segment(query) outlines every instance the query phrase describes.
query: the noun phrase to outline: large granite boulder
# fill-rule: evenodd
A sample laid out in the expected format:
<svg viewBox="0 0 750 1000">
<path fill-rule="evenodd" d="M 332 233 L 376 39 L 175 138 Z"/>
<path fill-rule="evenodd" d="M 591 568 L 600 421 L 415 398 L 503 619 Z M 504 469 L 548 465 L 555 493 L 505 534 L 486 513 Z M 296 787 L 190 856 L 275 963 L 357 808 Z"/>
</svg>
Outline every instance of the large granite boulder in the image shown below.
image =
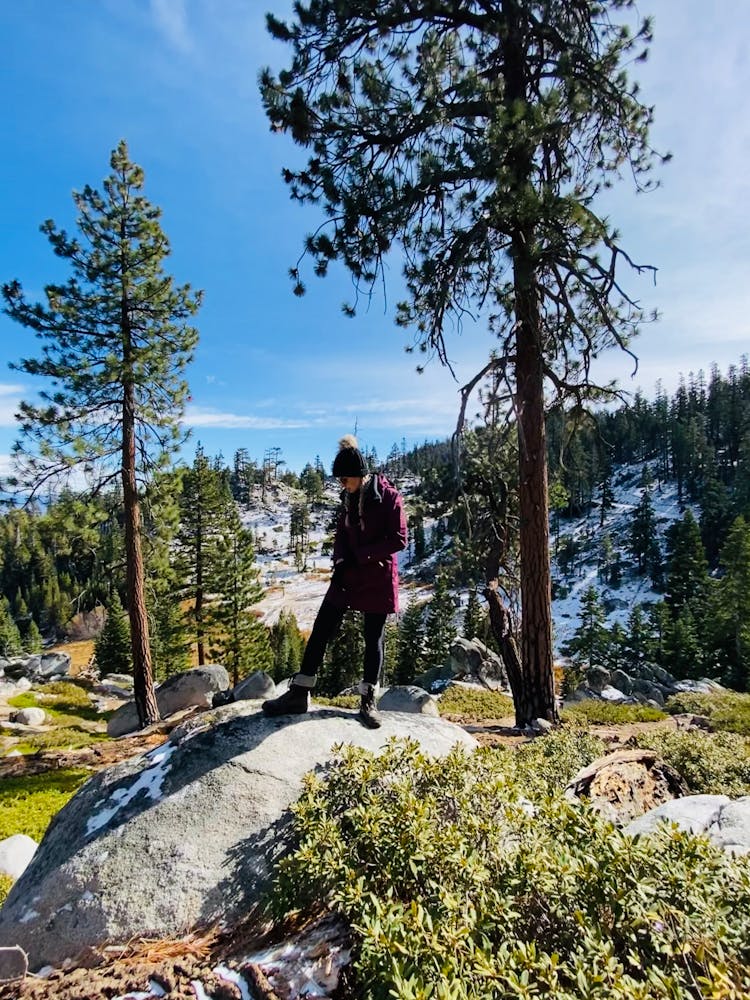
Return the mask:
<svg viewBox="0 0 750 1000">
<path fill-rule="evenodd" d="M 455 743 L 476 747 L 474 739 L 457 726 L 438 718 L 383 711 L 383 727 L 373 731 L 362 726 L 353 710 L 316 707 L 306 715 L 267 719 L 253 702 L 239 702 L 191 718 L 171 732 L 167 742 L 148 753 L 99 772 L 86 783 L 53 820 L 30 865 L 12 889 L 0 913 L 0 947 L 21 945 L 29 955 L 31 969 L 58 964 L 90 945 L 181 935 L 196 925 L 227 922 L 246 914 L 269 881 L 274 861 L 287 849 L 288 807 L 301 794 L 303 774 L 326 768 L 334 745 L 351 743 L 378 752 L 393 736 L 415 739 L 429 756 L 445 755 Z"/>
<path fill-rule="evenodd" d="M 190 707 L 211 708 L 214 693 L 226 690 L 229 686 L 229 677 L 225 668 L 220 664 L 202 666 L 173 675 L 156 689 L 156 698 L 160 715 L 163 719 Z M 108 735 L 118 737 L 139 729 L 139 721 L 135 702 L 131 701 L 119 707 L 108 721 L 107 728 Z"/>
<path fill-rule="evenodd" d="M 750 854 L 750 795 L 735 800 L 723 795 L 691 795 L 663 804 L 634 820 L 625 827 L 625 832 L 631 835 L 647 835 L 655 831 L 662 822 L 673 822 L 682 829 L 691 833 L 706 835 L 718 846 L 738 854 Z"/>
<path fill-rule="evenodd" d="M 424 715 L 436 717 L 440 715 L 436 699 L 420 687 L 411 685 L 389 687 L 378 700 L 378 710 Z"/>
</svg>

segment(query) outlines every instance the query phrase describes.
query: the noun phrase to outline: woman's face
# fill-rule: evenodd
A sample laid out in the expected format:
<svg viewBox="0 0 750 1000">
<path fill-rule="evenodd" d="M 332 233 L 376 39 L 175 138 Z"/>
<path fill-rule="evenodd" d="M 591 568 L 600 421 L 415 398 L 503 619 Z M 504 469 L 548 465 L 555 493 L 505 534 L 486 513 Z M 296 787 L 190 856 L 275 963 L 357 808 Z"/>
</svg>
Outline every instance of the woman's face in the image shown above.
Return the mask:
<svg viewBox="0 0 750 1000">
<path fill-rule="evenodd" d="M 358 491 L 363 481 L 361 477 L 352 477 L 345 476 L 339 477 L 339 481 L 343 488 L 349 493 L 354 493 Z"/>
</svg>

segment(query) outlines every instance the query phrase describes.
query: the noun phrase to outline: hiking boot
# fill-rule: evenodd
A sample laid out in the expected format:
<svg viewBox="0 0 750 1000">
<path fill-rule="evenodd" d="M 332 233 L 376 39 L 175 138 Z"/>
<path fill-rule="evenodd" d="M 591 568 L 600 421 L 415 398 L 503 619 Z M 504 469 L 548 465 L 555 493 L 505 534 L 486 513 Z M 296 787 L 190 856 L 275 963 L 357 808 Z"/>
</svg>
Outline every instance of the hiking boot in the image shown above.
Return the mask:
<svg viewBox="0 0 750 1000">
<path fill-rule="evenodd" d="M 281 695 L 273 699 L 267 700 L 262 703 L 262 711 L 266 716 L 273 717 L 288 714 L 305 714 L 309 708 L 309 696 L 310 688 L 294 683 L 295 678 L 290 678 L 288 689 Z"/>
<path fill-rule="evenodd" d="M 366 727 L 374 729 L 379 728 L 382 724 L 382 718 L 376 707 L 376 686 L 369 684 L 362 684 L 360 687 L 361 697 L 358 717 Z"/>
</svg>

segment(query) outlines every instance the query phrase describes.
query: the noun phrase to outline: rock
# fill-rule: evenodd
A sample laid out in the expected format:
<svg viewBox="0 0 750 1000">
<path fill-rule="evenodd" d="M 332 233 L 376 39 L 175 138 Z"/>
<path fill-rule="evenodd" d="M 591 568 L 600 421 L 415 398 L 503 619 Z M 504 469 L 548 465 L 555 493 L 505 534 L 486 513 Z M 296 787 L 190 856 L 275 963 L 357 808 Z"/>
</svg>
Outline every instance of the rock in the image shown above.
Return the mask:
<svg viewBox="0 0 750 1000">
<path fill-rule="evenodd" d="M 714 728 L 710 719 L 706 717 L 690 713 L 680 713 L 682 714 L 673 715 L 672 719 L 678 730 L 683 730 L 687 731 L 694 730 L 699 730 L 712 732 Z"/>
<path fill-rule="evenodd" d="M 602 689 L 610 683 L 610 673 L 604 668 L 600 666 L 594 665 L 588 668 L 585 672 L 586 683 L 589 688 L 597 693 L 601 693 Z"/>
<path fill-rule="evenodd" d="M 41 661 L 38 674 L 39 678 L 50 679 L 57 676 L 62 677 L 69 673 L 72 661 L 70 655 L 66 653 L 44 653 L 41 657 Z"/>
<path fill-rule="evenodd" d="M 156 689 L 156 699 L 161 717 L 165 718 L 181 710 L 195 706 L 203 708 L 211 707 L 214 692 L 225 690 L 229 687 L 229 679 L 226 669 L 220 665 L 205 665 L 174 675 Z M 118 737 L 139 729 L 139 722 L 135 701 L 130 701 L 117 709 L 107 723 L 107 734 L 113 737 Z"/>
<path fill-rule="evenodd" d="M 172 731 L 167 742 L 143 756 L 130 759 L 95 774 L 57 814 L 28 868 L 12 889 L 0 913 L 0 946 L 20 944 L 29 954 L 31 967 L 58 965 L 87 947 L 134 939 L 180 936 L 198 924 L 229 923 L 246 915 L 268 882 L 274 861 L 287 850 L 288 807 L 301 793 L 306 772 L 325 769 L 335 744 L 353 744 L 377 752 L 393 737 L 415 739 L 427 755 L 443 756 L 457 743 L 473 749 L 477 744 L 464 730 L 441 719 L 384 711 L 382 728 L 371 731 L 360 724 L 354 711 L 316 707 L 305 715 L 268 720 L 253 703 L 239 702 L 190 719 Z"/>
<path fill-rule="evenodd" d="M 718 817 L 711 823 L 706 832 L 713 842 L 725 849 L 738 854 L 750 854 L 750 796 L 744 796 L 727 804 L 720 809 Z"/>
<path fill-rule="evenodd" d="M 436 699 L 420 687 L 411 685 L 389 687 L 378 700 L 378 710 L 402 713 L 410 713 L 438 717 L 439 711 Z"/>
<path fill-rule="evenodd" d="M 132 699 L 132 689 L 128 690 L 110 683 L 98 683 L 92 687 L 92 693 L 119 700 L 128 701 Z"/>
<path fill-rule="evenodd" d="M 0 872 L 11 877 L 12 879 L 17 880 L 28 866 L 37 848 L 37 843 L 30 837 L 24 834 L 16 834 L 0 841 Z"/>
<path fill-rule="evenodd" d="M 24 979 L 28 971 L 28 961 L 25 953 L 20 947 L 11 947 L 6 949 L 0 949 L 0 984 L 10 981 Z"/>
<path fill-rule="evenodd" d="M 453 676 L 458 677 L 472 676 L 484 680 L 492 680 L 507 684 L 503 659 L 478 639 L 466 639 L 458 636 L 451 645 L 448 664 Z"/>
<path fill-rule="evenodd" d="M 14 679 L 25 678 L 31 681 L 48 680 L 55 676 L 63 676 L 67 674 L 71 665 L 71 659 L 68 653 L 46 653 L 42 654 L 33 654 L 0 661 L 0 665 L 5 673 L 6 677 Z"/>
<path fill-rule="evenodd" d="M 632 680 L 627 673 L 619 669 L 612 671 L 610 680 L 612 686 L 627 695 L 632 694 L 633 685 Z"/>
<path fill-rule="evenodd" d="M 134 680 L 132 676 L 127 674 L 120 674 L 113 673 L 104 675 L 100 679 L 100 683 L 112 685 L 122 688 L 128 688 L 132 689 L 134 684 Z"/>
<path fill-rule="evenodd" d="M 438 682 L 451 680 L 454 676 L 452 669 L 448 664 L 443 666 L 433 667 L 414 678 L 413 684 L 427 691 L 432 691 L 434 687 Z"/>
<path fill-rule="evenodd" d="M 681 777 L 674 769 L 658 758 L 654 751 L 637 749 L 618 751 L 596 760 L 578 772 L 568 784 L 564 794 L 568 799 L 587 798 L 602 815 L 616 825 L 628 822 L 659 805 L 687 793 L 687 786 Z"/>
<path fill-rule="evenodd" d="M 11 714 L 10 721 L 23 725 L 33 727 L 38 727 L 44 725 L 46 718 L 46 714 L 42 708 L 36 707 L 29 707 L 16 711 Z"/>
<path fill-rule="evenodd" d="M 722 810 L 731 803 L 731 799 L 723 795 L 694 795 L 683 797 L 663 804 L 636 819 L 624 828 L 629 835 L 644 835 L 653 832 L 662 821 L 675 822 L 680 828 L 694 834 L 707 833 L 713 826 L 720 827 L 720 819 Z M 740 798 L 739 802 L 747 801 Z"/>
<path fill-rule="evenodd" d="M 276 689 L 275 681 L 265 672 L 257 671 L 245 678 L 232 689 L 233 700 L 257 700 L 270 698 L 274 696 Z"/>
<path fill-rule="evenodd" d="M 599 693 L 599 697 L 603 700 L 616 703 L 627 701 L 629 696 L 617 688 L 610 685 L 605 685 Z"/>
</svg>

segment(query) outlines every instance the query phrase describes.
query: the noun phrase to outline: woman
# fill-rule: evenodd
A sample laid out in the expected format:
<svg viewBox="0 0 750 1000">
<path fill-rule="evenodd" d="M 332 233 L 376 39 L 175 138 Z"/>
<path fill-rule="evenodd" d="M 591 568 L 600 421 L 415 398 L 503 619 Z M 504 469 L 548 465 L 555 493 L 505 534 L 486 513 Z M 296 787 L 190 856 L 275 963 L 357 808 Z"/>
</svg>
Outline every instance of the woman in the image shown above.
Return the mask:
<svg viewBox="0 0 750 1000">
<path fill-rule="evenodd" d="M 396 554 L 407 545 L 406 523 L 402 498 L 392 484 L 381 474 L 369 475 L 366 463 L 353 436 L 348 435 L 341 439 L 332 470 L 342 485 L 342 505 L 336 530 L 333 553 L 334 566 L 330 584 L 316 619 L 305 650 L 299 673 L 290 680 L 288 690 L 281 696 L 263 703 L 263 712 L 269 716 L 305 713 L 309 707 L 309 696 L 329 642 L 339 629 L 347 609 L 363 612 L 365 648 L 359 717 L 369 728 L 378 728 L 382 722 L 376 707 L 377 685 L 383 661 L 384 632 L 387 615 L 398 611 L 398 568 Z"/>
</svg>

